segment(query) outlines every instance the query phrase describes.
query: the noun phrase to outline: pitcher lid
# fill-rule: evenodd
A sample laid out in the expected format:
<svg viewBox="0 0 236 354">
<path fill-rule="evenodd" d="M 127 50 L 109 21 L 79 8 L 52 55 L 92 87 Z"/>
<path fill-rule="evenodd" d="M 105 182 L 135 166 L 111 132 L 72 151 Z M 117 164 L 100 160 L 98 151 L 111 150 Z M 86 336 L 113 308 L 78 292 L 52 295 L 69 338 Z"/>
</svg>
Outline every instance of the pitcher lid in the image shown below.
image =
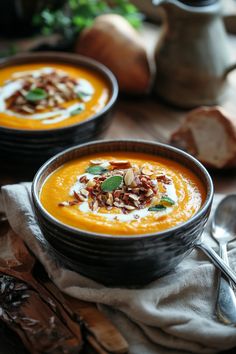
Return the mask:
<svg viewBox="0 0 236 354">
<path fill-rule="evenodd" d="M 192 6 L 206 6 L 214 4 L 220 1 L 218 0 L 178 0 L 181 2 L 187 5 Z"/>
</svg>

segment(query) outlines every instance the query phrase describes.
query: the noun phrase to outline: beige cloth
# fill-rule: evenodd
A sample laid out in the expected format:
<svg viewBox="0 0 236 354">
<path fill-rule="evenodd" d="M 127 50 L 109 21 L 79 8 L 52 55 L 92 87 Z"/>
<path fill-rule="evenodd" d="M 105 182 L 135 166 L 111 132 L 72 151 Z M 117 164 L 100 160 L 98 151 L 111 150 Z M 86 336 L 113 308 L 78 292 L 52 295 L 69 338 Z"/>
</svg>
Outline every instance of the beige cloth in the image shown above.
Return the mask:
<svg viewBox="0 0 236 354">
<path fill-rule="evenodd" d="M 215 319 L 214 314 L 216 295 L 216 270 L 207 258 L 199 251 L 195 250 L 171 273 L 139 289 L 117 289 L 105 287 L 79 274 L 64 268 L 58 264 L 43 246 L 44 239 L 39 228 L 32 209 L 31 201 L 30 184 L 23 184 L 3 187 L 3 206 L 12 228 L 25 242 L 45 267 L 48 273 L 57 286 L 64 292 L 80 299 L 95 302 L 107 313 L 121 331 L 130 344 L 130 354 L 156 354 L 213 353 L 236 346 L 236 328 L 221 324 Z M 236 241 L 229 246 L 230 265 L 236 270 Z M 204 235 L 205 241 L 215 246 L 209 237 L 207 230 Z M 215 199 L 215 204 L 222 197 L 218 195 Z"/>
</svg>

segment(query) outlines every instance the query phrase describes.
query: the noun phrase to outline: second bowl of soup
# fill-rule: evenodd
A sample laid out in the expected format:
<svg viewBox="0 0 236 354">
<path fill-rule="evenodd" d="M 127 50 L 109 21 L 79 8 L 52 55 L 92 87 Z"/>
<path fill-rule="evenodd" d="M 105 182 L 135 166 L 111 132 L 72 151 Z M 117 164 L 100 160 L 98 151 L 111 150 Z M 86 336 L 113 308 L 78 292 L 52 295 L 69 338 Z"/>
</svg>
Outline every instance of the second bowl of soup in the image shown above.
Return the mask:
<svg viewBox="0 0 236 354">
<path fill-rule="evenodd" d="M 0 156 L 24 161 L 40 163 L 64 148 L 83 142 L 100 135 L 105 131 L 110 121 L 110 113 L 118 92 L 116 80 L 110 71 L 103 66 L 89 59 L 72 54 L 54 53 L 36 53 L 17 56 L 6 60 L 0 64 Z"/>
<path fill-rule="evenodd" d="M 212 196 L 212 184 L 209 176 L 203 166 L 190 156 L 176 149 L 164 145 L 145 142 L 135 142 L 131 141 L 121 142 L 96 142 L 71 149 L 53 159 L 43 166 L 36 176 L 33 186 L 33 198 L 40 225 L 47 240 L 62 259 L 74 269 L 103 283 L 114 285 L 136 285 L 148 282 L 172 269 L 192 248 L 199 238 L 209 213 Z"/>
</svg>

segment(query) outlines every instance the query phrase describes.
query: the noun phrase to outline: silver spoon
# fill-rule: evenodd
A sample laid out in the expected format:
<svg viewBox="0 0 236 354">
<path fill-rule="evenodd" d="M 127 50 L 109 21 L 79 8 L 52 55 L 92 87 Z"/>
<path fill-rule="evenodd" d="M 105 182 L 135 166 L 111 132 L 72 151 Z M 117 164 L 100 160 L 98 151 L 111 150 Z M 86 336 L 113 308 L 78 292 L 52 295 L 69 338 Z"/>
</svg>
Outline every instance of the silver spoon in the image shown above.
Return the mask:
<svg viewBox="0 0 236 354">
<path fill-rule="evenodd" d="M 229 195 L 221 201 L 216 209 L 215 213 L 213 217 L 211 231 L 213 237 L 219 245 L 219 253 L 220 257 L 224 260 L 226 264 L 230 264 L 229 263 L 227 252 L 227 247 L 228 243 L 235 239 L 236 235 L 236 195 Z M 226 324 L 232 324 L 236 325 L 236 297 L 229 281 L 219 272 L 218 281 L 218 291 L 216 309 L 217 318 Z"/>
</svg>

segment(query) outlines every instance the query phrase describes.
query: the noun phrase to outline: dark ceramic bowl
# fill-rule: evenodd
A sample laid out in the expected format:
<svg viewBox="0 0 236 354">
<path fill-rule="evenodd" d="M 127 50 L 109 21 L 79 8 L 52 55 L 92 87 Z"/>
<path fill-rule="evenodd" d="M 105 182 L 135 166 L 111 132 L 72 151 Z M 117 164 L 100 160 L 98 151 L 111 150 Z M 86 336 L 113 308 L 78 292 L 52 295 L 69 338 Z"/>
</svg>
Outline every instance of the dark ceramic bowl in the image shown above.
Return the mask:
<svg viewBox="0 0 236 354">
<path fill-rule="evenodd" d="M 73 54 L 46 52 L 40 52 L 16 56 L 0 62 L 0 69 L 10 66 L 31 63 L 43 62 L 62 63 L 87 68 L 99 73 L 106 79 L 110 87 L 111 93 L 110 99 L 106 106 L 98 113 L 83 121 L 66 127 L 46 130 L 27 130 L 1 127 L 1 118 L 0 121 L 0 161 L 7 163 L 18 163 L 35 168 L 39 168 L 39 166 L 52 156 L 71 146 L 83 143 L 102 136 L 108 127 L 111 121 L 111 115 L 113 106 L 116 101 L 118 93 L 118 87 L 117 82 L 113 74 L 103 65 L 95 61 L 85 57 Z"/>
<path fill-rule="evenodd" d="M 172 270 L 185 256 L 189 254 L 199 239 L 210 212 L 213 195 L 213 184 L 207 171 L 197 160 L 186 153 L 170 146 L 144 141 L 122 141 L 98 141 L 69 149 L 46 162 L 37 173 L 34 179 L 32 189 L 33 203 L 40 227 L 46 239 L 61 260 L 68 266 L 84 275 L 104 284 L 115 286 L 137 286 L 145 284 Z M 86 155 L 101 152 L 113 152 L 115 151 L 141 152 L 165 157 L 176 161 L 185 166 L 199 177 L 206 189 L 207 196 L 202 208 L 188 221 L 166 231 L 157 233 L 133 236 L 113 236 L 83 231 L 66 225 L 55 219 L 42 207 L 39 197 L 41 188 L 46 178 L 55 170 L 66 162 Z"/>
</svg>

